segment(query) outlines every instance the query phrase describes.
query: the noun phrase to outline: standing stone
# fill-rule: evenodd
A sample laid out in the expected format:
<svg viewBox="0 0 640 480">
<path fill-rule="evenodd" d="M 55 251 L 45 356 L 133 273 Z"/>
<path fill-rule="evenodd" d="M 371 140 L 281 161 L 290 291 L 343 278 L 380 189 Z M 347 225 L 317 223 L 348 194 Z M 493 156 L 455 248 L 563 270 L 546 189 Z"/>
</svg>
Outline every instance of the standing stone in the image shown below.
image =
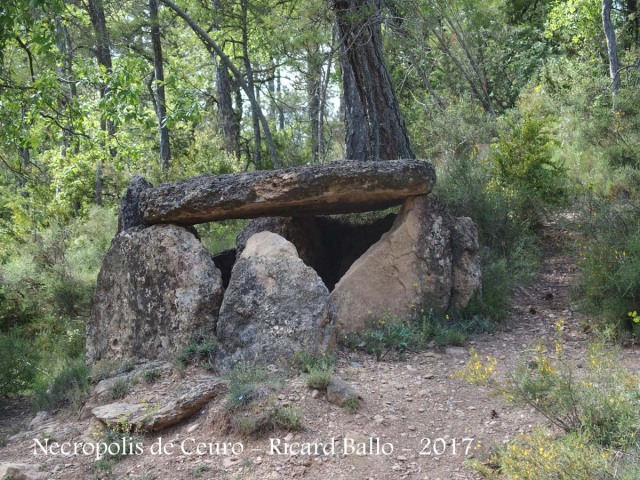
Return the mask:
<svg viewBox="0 0 640 480">
<path fill-rule="evenodd" d="M 317 265 L 324 256 L 324 250 L 321 240 L 321 233 L 317 225 L 315 217 L 308 216 L 306 217 L 265 217 L 254 219 L 240 232 L 236 239 L 236 248 L 238 255 L 243 251 L 249 238 L 255 234 L 264 231 L 275 233 L 286 239 L 294 245 L 301 260 L 307 265 L 318 271 Z"/>
<path fill-rule="evenodd" d="M 217 327 L 219 346 L 217 362 L 220 369 L 227 369 L 240 360 L 253 361 L 262 364 L 282 364 L 290 360 L 297 351 L 303 349 L 311 353 L 329 351 L 336 347 L 333 325 L 333 313 L 329 299 L 329 292 L 316 272 L 300 259 L 293 244 L 276 234 L 269 232 L 260 232 L 249 238 L 233 269 L 230 282 L 223 301 Z"/>
<path fill-rule="evenodd" d="M 208 250 L 186 229 L 173 225 L 158 225 L 147 228 L 131 228 L 117 235 L 105 257 L 98 279 L 90 320 L 87 329 L 87 360 L 93 363 L 103 358 L 115 359 L 140 358 L 150 359 L 167 358 L 188 344 L 196 333 L 209 332 L 213 335 L 223 292 L 220 272 L 215 266 Z"/>
<path fill-rule="evenodd" d="M 475 225 L 471 219 L 467 217 L 454 217 L 451 231 L 453 268 L 453 279 L 451 305 L 457 308 L 465 308 L 474 296 L 481 294 L 482 278 L 479 251 L 478 233 Z"/>
<path fill-rule="evenodd" d="M 448 214 L 443 206 L 434 199 L 423 195 L 407 199 L 392 228 L 353 264 L 334 288 L 331 297 L 336 307 L 336 327 L 340 335 L 361 330 L 370 323 L 388 316 L 409 320 L 422 308 L 432 308 L 443 311 L 451 307 L 454 273 L 457 269 L 461 277 L 457 282 L 460 292 L 457 296 L 458 301 L 469 300 L 479 289 L 479 267 L 475 279 L 467 281 L 463 277 L 477 260 L 472 251 L 477 242 L 475 229 L 469 228 L 470 221 L 456 219 Z M 452 237 L 457 238 L 459 255 L 463 265 L 457 266 Z M 459 220 L 461 228 L 458 235 L 454 227 Z"/>
</svg>

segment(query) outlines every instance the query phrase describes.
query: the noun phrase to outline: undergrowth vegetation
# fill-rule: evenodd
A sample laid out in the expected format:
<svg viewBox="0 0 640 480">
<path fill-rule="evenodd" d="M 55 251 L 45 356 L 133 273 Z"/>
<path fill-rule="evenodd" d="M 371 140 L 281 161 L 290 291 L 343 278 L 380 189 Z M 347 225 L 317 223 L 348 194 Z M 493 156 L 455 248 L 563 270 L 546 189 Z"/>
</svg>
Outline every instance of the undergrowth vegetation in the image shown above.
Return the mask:
<svg viewBox="0 0 640 480">
<path fill-rule="evenodd" d="M 592 344 L 586 355 L 585 368 L 580 373 L 566 358 L 561 333 L 562 325 L 559 321 L 555 344 L 549 347 L 539 343 L 526 352 L 515 370 L 501 379 L 496 374 L 497 359 L 490 357 L 483 358 L 473 350 L 466 367 L 456 374 L 472 384 L 487 386 L 509 401 L 535 409 L 550 421 L 561 433 L 539 429 L 515 439 L 499 450 L 484 463 L 475 462 L 475 468 L 487 478 L 504 479 L 591 479 L 596 478 L 635 479 L 640 471 L 637 460 L 640 449 L 640 377 L 620 365 L 616 352 L 600 340 Z"/>
<path fill-rule="evenodd" d="M 417 312 L 415 321 L 400 320 L 396 318 L 387 318 L 370 325 L 362 332 L 346 334 L 341 340 L 344 345 L 350 348 L 364 351 L 375 356 L 377 361 L 381 361 L 391 352 L 395 352 L 401 355 L 408 352 L 414 352 L 423 350 L 429 347 L 463 346 L 469 334 L 491 331 L 496 327 L 483 316 L 475 316 L 468 319 L 463 318 L 457 320 L 450 318 L 448 314 L 439 315 L 432 310 L 423 310 Z"/>
<path fill-rule="evenodd" d="M 243 361 L 234 366 L 225 376 L 229 384 L 224 410 L 220 415 L 221 422 L 224 430 L 245 436 L 254 437 L 261 437 L 278 430 L 295 431 L 302 429 L 302 413 L 293 406 L 283 404 L 275 398 L 275 393 L 282 388 L 283 381 L 263 367 L 250 362 Z"/>
</svg>

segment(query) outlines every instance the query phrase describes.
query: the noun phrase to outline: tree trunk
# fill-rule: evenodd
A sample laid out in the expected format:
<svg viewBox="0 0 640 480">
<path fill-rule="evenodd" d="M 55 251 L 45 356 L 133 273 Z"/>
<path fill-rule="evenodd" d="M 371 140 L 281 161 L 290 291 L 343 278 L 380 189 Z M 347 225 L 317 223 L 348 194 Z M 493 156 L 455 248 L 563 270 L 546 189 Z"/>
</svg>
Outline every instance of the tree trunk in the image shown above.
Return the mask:
<svg viewBox="0 0 640 480">
<path fill-rule="evenodd" d="M 313 50 L 307 52 L 307 75 L 306 82 L 308 102 L 308 111 L 310 130 L 310 146 L 312 163 L 318 163 L 320 158 L 320 125 L 321 105 L 322 71 L 322 60 L 321 53 L 318 46 Z"/>
<path fill-rule="evenodd" d="M 248 0 L 241 0 L 242 30 L 242 43 L 243 61 L 245 69 L 245 73 L 247 86 L 255 97 L 256 91 L 254 80 L 254 74 L 248 51 L 248 28 L 247 24 L 248 6 Z M 252 104 L 252 122 L 254 137 L 254 141 L 253 162 L 256 169 L 261 169 L 261 141 L 260 121 L 258 109 Z M 254 104 L 259 105 L 258 100 Z"/>
<path fill-rule="evenodd" d="M 231 81 L 227 67 L 216 57 L 216 77 L 218 105 L 218 116 L 225 142 L 224 148 L 227 152 L 235 154 L 238 159 L 240 156 L 240 123 L 236 112 L 233 107 L 232 94 L 232 86 Z"/>
<path fill-rule="evenodd" d="M 341 65 L 343 72 L 343 84 L 346 108 L 346 154 L 348 159 L 373 160 L 385 160 L 401 158 L 414 158 L 398 102 L 384 59 L 382 49 L 380 0 L 329 0 L 335 13 L 339 39 L 342 45 Z"/>
<path fill-rule="evenodd" d="M 276 92 L 278 100 L 279 100 L 278 105 L 278 129 L 282 131 L 285 127 L 285 118 L 284 111 L 282 107 L 280 102 L 282 99 L 282 90 L 280 69 L 278 68 L 276 75 Z"/>
<path fill-rule="evenodd" d="M 368 131 L 364 109 L 356 87 L 353 71 L 345 60 L 346 56 L 342 42 L 340 46 L 341 54 L 341 59 L 340 63 L 343 88 L 343 92 L 341 106 L 341 111 L 344 115 L 345 129 L 345 158 L 362 161 L 371 159 L 370 152 L 371 146 L 368 139 Z"/>
<path fill-rule="evenodd" d="M 106 22 L 104 8 L 102 0 L 88 0 L 87 7 L 95 35 L 95 48 L 94 52 L 99 65 L 103 67 L 107 76 L 112 73 L 112 62 L 109 37 Z M 95 200 L 97 205 L 102 205 L 103 175 L 103 162 L 99 159 L 96 169 L 95 180 L 96 178 L 95 195 Z M 110 137 L 115 135 L 115 127 L 110 120 L 102 116 L 100 123 L 101 131 Z M 100 87 L 100 97 L 104 100 L 108 95 L 110 91 L 108 82 L 103 82 Z M 116 156 L 117 152 L 115 147 L 109 146 L 109 151 L 112 158 Z"/>
<path fill-rule="evenodd" d="M 612 0 L 603 0 L 602 5 L 602 23 L 606 39 L 609 62 L 609 66 L 612 89 L 614 97 L 618 92 L 621 86 L 620 75 L 620 68 L 618 58 L 616 38 L 611 19 Z"/>
<path fill-rule="evenodd" d="M 218 120 L 221 128 L 224 141 L 223 149 L 228 153 L 232 153 L 239 159 L 241 154 L 240 149 L 240 125 L 242 113 L 241 104 L 238 108 L 239 114 L 233 109 L 232 92 L 232 83 L 227 66 L 218 55 L 215 55 L 215 67 L 217 92 Z M 218 13 L 222 7 L 221 0 L 212 0 L 211 5 L 214 12 L 214 21 L 211 30 L 216 31 L 220 29 L 219 15 Z"/>
<path fill-rule="evenodd" d="M 170 167 L 171 152 L 170 154 L 169 130 L 166 124 L 167 115 L 166 112 L 166 101 L 164 79 L 163 57 L 158 12 L 158 0 L 149 0 L 149 4 L 151 28 L 151 34 L 155 80 L 155 87 L 154 92 L 156 113 L 158 124 L 160 148 L 160 158 L 162 170 L 166 172 Z"/>
</svg>

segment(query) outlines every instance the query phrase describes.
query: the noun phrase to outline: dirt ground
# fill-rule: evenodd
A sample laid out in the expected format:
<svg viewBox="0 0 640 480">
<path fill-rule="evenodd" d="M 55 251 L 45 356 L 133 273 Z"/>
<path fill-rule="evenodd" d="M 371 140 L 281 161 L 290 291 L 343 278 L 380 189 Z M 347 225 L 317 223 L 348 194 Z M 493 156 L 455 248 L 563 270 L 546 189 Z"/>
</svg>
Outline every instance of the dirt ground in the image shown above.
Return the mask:
<svg viewBox="0 0 640 480">
<path fill-rule="evenodd" d="M 112 477 L 94 466 L 93 456 L 44 455 L 34 447 L 36 439 L 63 442 L 90 441 L 91 421 L 71 412 L 62 412 L 32 429 L 26 428 L 34 415 L 23 402 L 0 408 L 0 439 L 7 438 L 0 448 L 0 460 L 37 465 L 47 478 L 80 480 L 96 478 L 179 479 L 284 479 L 297 478 L 320 479 L 480 479 L 465 463 L 468 458 L 486 459 L 488 453 L 515 436 L 549 423 L 533 410 L 510 405 L 484 388 L 469 385 L 450 375 L 465 365 L 470 346 L 482 354 L 497 357 L 499 371 L 506 375 L 525 351 L 539 340 L 552 345 L 557 320 L 565 320 L 563 335 L 568 355 L 579 367 L 589 340 L 584 318 L 572 309 L 568 292 L 576 276 L 575 261 L 562 245 L 571 239 L 559 226 L 547 228 L 544 263 L 533 282 L 514 291 L 508 320 L 494 333 L 472 336 L 466 346 L 409 354 L 401 358 L 386 358 L 380 362 L 362 353 L 342 352 L 339 357 L 337 374 L 358 390 L 364 399 L 358 412 L 353 414 L 328 402 L 322 394 L 313 397 L 302 377 L 289 380 L 278 396 L 278 402 L 293 405 L 303 413 L 304 430 L 295 434 L 277 433 L 259 441 L 220 434 L 213 405 L 188 421 L 156 434 L 146 435 L 141 455 L 128 455 L 113 465 Z M 130 395 L 138 398 L 151 394 L 143 389 L 170 389 L 178 380 L 178 372 L 166 372 L 153 387 L 139 383 Z M 622 350 L 622 361 L 635 372 L 640 371 L 640 351 L 632 346 Z M 195 452 L 198 443 L 207 452 L 201 456 Z M 159 439 L 167 450 L 157 455 Z M 298 455 L 284 451 L 285 442 Z M 303 448 L 310 450 L 309 455 L 295 451 Z M 208 452 L 210 445 L 219 451 Z M 187 375 L 202 373 L 188 370 Z"/>
</svg>

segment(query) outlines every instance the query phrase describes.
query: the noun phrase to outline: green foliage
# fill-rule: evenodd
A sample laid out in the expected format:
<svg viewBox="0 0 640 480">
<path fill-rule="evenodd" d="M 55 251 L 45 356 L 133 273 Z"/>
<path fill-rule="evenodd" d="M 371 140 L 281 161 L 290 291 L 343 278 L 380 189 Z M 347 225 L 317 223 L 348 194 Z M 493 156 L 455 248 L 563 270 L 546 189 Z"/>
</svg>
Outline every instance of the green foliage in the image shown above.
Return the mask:
<svg viewBox="0 0 640 480">
<path fill-rule="evenodd" d="M 456 320 L 448 315 L 439 316 L 431 310 L 423 310 L 418 312 L 414 321 L 401 321 L 397 319 L 385 319 L 371 325 L 362 332 L 349 334 L 342 339 L 343 343 L 351 348 L 359 349 L 374 355 L 377 361 L 384 359 L 386 355 L 393 351 L 401 354 L 408 351 L 419 351 L 430 346 L 443 347 L 449 345 L 461 346 L 465 343 L 469 333 L 491 330 L 492 326 L 483 317 L 477 316 L 472 317 L 467 320 Z"/>
<path fill-rule="evenodd" d="M 91 469 L 95 474 L 94 479 L 109 479 L 114 477 L 112 472 L 114 464 L 113 460 L 105 459 L 99 459 L 91 464 Z"/>
<path fill-rule="evenodd" d="M 638 324 L 632 321 L 627 313 L 640 310 L 640 208 L 636 205 L 628 203 L 599 203 L 591 203 L 591 212 L 585 214 L 581 220 L 583 235 L 579 248 L 580 260 L 580 278 L 575 292 L 584 310 L 595 314 L 603 321 L 603 326 L 612 325 L 631 330 L 640 335 Z"/>
<path fill-rule="evenodd" d="M 511 442 L 501 449 L 487 462 L 490 467 L 475 463 L 475 469 L 487 479 L 522 480 L 590 480 L 596 478 L 606 478 L 630 480 L 635 477 L 615 474 L 614 462 L 611 454 L 593 445 L 583 436 L 578 433 L 574 433 L 555 438 L 551 433 L 539 429 L 530 434 L 524 435 Z"/>
<path fill-rule="evenodd" d="M 196 464 L 191 470 L 191 472 L 194 477 L 198 477 L 202 476 L 203 473 L 210 471 L 211 468 L 208 465 L 204 464 Z"/>
<path fill-rule="evenodd" d="M 320 390 L 326 390 L 333 376 L 334 372 L 334 366 L 330 364 L 321 364 L 310 368 L 309 372 L 307 376 L 306 381 L 308 387 Z"/>
<path fill-rule="evenodd" d="M 281 386 L 281 382 L 278 378 L 271 376 L 264 367 L 250 362 L 239 362 L 233 369 L 226 373 L 225 377 L 229 382 L 226 403 L 226 420 L 228 430 L 247 436 L 260 437 L 275 430 L 284 430 L 293 431 L 301 429 L 301 413 L 293 407 L 280 405 L 273 400 L 272 395 Z"/>
<path fill-rule="evenodd" d="M 129 360 L 122 361 L 118 360 L 102 359 L 91 366 L 90 378 L 93 383 L 97 383 L 105 379 L 112 378 L 118 375 L 132 371 L 135 366 L 133 362 Z"/>
<path fill-rule="evenodd" d="M 193 340 L 175 355 L 174 362 L 179 369 L 183 369 L 186 365 L 198 362 L 200 366 L 210 369 L 213 368 L 213 363 L 217 347 L 217 339 L 212 333 L 200 332 L 194 336 Z"/>
<path fill-rule="evenodd" d="M 230 220 L 224 221 L 208 223 L 197 226 L 197 230 L 200 236 L 202 243 L 214 254 L 236 247 L 236 238 L 238 235 L 249 222 L 245 220 Z"/>
<path fill-rule="evenodd" d="M 37 373 L 37 365 L 38 359 L 35 351 L 29 342 L 19 336 L 15 330 L 7 333 L 0 333 L 0 397 L 16 395 L 29 389 L 36 377 Z"/>
<path fill-rule="evenodd" d="M 88 381 L 89 370 L 83 357 L 75 359 L 63 361 L 52 373 L 41 379 L 35 387 L 35 398 L 37 407 L 41 410 L 56 410 L 66 406 L 71 406 L 77 409 L 88 392 L 89 388 L 89 379 Z"/>
<path fill-rule="evenodd" d="M 326 389 L 333 376 L 335 368 L 335 357 L 327 355 L 323 353 L 311 353 L 305 350 L 301 350 L 295 353 L 293 364 L 293 368 L 303 373 L 306 373 L 306 382 L 308 387 L 322 390 Z"/>
<path fill-rule="evenodd" d="M 484 361 L 474 350 L 464 370 L 456 374 L 471 383 L 487 385 L 510 401 L 532 407 L 565 432 L 564 436 L 554 436 L 542 431 L 537 431 L 510 442 L 485 464 L 476 463 L 475 467 L 487 478 L 523 479 L 589 479 L 593 478 L 634 479 L 638 472 L 638 465 L 634 460 L 640 438 L 640 412 L 637 407 L 640 397 L 640 378 L 622 366 L 615 351 L 607 350 L 602 342 L 591 344 L 588 354 L 585 371 L 578 375 L 573 365 L 565 357 L 562 336 L 563 322 L 558 321 L 555 344 L 550 354 L 541 342 L 525 355 L 513 373 L 502 382 L 497 379 L 495 373 L 496 358 L 488 357 Z"/>
<path fill-rule="evenodd" d="M 148 369 L 143 372 L 143 377 L 145 382 L 150 384 L 155 382 L 161 375 L 160 371 L 157 369 Z"/>
<path fill-rule="evenodd" d="M 232 429 L 245 436 L 252 436 L 258 438 L 262 437 L 274 431 L 280 430 L 289 431 L 298 431 L 302 429 L 302 416 L 299 410 L 290 406 L 272 405 L 268 405 L 257 413 L 248 413 L 240 414 L 232 419 Z"/>
<path fill-rule="evenodd" d="M 495 179 L 488 185 L 489 189 L 500 188 L 504 193 L 510 213 L 526 224 L 538 224 L 546 207 L 562 205 L 566 198 L 567 177 L 565 168 L 553 158 L 557 141 L 550 131 L 552 120 L 548 117 L 538 117 L 526 112 L 521 120 L 507 122 L 506 129 L 501 132 L 496 143 L 492 144 L 489 159 Z"/>
<path fill-rule="evenodd" d="M 118 378 L 109 386 L 108 391 L 108 395 L 111 400 L 117 400 L 125 397 L 129 392 L 131 388 L 130 383 L 126 379 Z"/>
<path fill-rule="evenodd" d="M 228 410 L 235 410 L 248 405 L 253 401 L 267 394 L 274 384 L 273 379 L 269 378 L 268 372 L 264 367 L 248 362 L 240 362 L 224 376 L 229 382 L 226 405 Z"/>
<path fill-rule="evenodd" d="M 360 402 L 357 396 L 351 396 L 343 403 L 343 407 L 351 413 L 356 413 L 360 406 Z"/>
</svg>

